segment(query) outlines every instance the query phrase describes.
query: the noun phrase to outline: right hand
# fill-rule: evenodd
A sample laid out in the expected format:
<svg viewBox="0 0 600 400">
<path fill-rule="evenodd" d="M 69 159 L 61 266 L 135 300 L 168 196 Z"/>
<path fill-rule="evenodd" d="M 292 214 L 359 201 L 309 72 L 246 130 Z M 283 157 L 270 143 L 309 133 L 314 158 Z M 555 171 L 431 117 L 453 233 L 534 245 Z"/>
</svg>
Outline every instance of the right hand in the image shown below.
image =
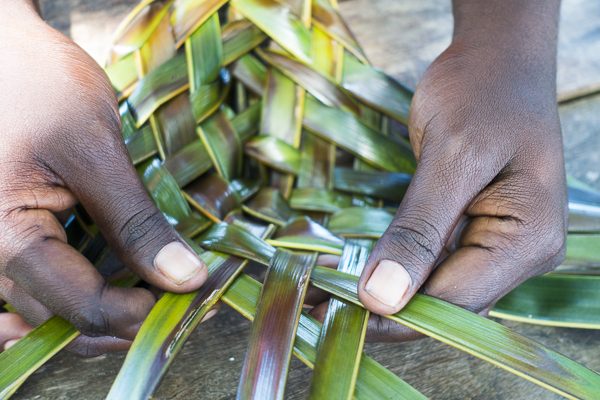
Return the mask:
<svg viewBox="0 0 600 400">
<path fill-rule="evenodd" d="M 91 355 L 127 348 L 155 301 L 151 292 L 141 288 L 120 288 L 109 286 L 90 262 L 67 243 L 65 233 L 55 214 L 70 209 L 79 201 L 96 223 L 121 260 L 148 283 L 167 291 L 188 292 L 198 288 L 207 279 L 207 268 L 166 220 L 149 197 L 131 163 L 120 135 L 120 123 L 116 99 L 104 72 L 85 52 L 69 39 L 46 24 L 26 2 L 0 2 L 0 147 L 0 297 L 7 301 L 32 325 L 38 325 L 55 314 L 69 320 L 82 334 L 73 346 L 80 353 Z"/>
</svg>

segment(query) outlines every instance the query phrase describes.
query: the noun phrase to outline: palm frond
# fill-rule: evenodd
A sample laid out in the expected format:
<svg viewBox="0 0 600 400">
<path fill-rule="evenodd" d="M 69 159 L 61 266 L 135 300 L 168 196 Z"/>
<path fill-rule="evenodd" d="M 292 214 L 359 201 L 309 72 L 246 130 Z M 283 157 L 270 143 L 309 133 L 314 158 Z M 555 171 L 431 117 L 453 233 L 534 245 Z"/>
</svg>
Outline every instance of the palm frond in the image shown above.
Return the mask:
<svg viewBox="0 0 600 400">
<path fill-rule="evenodd" d="M 181 0 L 161 1 L 143 0 L 118 28 L 106 70 L 120 101 L 123 140 L 150 195 L 167 218 L 209 265 L 210 278 L 201 289 L 189 294 L 166 294 L 159 300 L 142 327 L 109 394 L 109 398 L 150 398 L 178 352 L 209 310 L 220 300 L 254 322 L 238 392 L 239 398 L 283 398 L 291 353 L 315 370 L 311 387 L 312 398 L 384 398 L 423 399 L 423 395 L 362 352 L 368 313 L 359 302 L 355 291 L 358 277 L 373 243 L 387 228 L 417 165 L 408 141 L 392 120 L 406 125 L 412 93 L 394 79 L 372 67 L 332 0 Z M 402 312 L 387 317 L 569 398 L 597 398 L 599 374 L 492 321 L 432 297 L 417 295 Z M 502 317 L 551 325 L 596 328 L 597 277 L 556 274 L 532 279 L 500 301 L 493 314 Z M 37 368 L 77 337 L 77 331 L 65 321 L 53 317 L 0 356 L 0 397 L 8 397 Z M 600 195 L 570 179 L 570 215 L 567 258 L 572 263 L 600 263 Z M 310 283 L 333 295 L 323 325 L 302 311 L 303 296 Z M 97 237 L 97 229 L 81 218 L 71 218 L 68 240 L 81 250 Z M 338 271 L 314 265 L 318 252 L 341 256 Z M 252 261 L 266 269 L 264 286 L 242 271 Z M 127 278 L 124 283 L 135 284 L 136 276 Z"/>
</svg>

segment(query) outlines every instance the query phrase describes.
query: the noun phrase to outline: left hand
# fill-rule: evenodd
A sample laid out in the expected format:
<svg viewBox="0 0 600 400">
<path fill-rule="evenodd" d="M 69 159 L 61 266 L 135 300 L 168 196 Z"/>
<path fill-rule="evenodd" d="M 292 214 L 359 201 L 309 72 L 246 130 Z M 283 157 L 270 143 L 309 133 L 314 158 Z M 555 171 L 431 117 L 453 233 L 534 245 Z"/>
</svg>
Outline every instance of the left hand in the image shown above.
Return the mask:
<svg viewBox="0 0 600 400">
<path fill-rule="evenodd" d="M 485 312 L 501 297 L 528 278 L 551 270 L 563 260 L 567 220 L 567 205 L 562 140 L 556 104 L 553 72 L 524 65 L 519 56 L 497 52 L 495 48 L 475 47 L 456 40 L 430 67 L 416 90 L 411 110 L 409 129 L 411 142 L 418 161 L 417 170 L 392 223 L 376 245 L 362 273 L 358 289 L 360 299 L 367 309 L 381 315 L 396 313 L 406 305 L 417 291 L 451 302 L 474 312 Z M 406 338 L 408 330 L 394 328 L 386 324 L 376 324 L 380 329 L 379 339 Z"/>
</svg>

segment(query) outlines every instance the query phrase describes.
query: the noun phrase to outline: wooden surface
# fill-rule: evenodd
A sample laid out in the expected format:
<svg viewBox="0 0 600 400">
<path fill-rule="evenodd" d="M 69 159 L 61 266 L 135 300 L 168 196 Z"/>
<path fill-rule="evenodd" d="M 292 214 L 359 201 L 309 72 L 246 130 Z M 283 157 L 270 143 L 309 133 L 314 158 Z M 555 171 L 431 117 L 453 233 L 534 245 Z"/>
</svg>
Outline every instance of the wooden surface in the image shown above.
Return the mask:
<svg viewBox="0 0 600 400">
<path fill-rule="evenodd" d="M 431 339 L 424 339 L 416 342 L 388 344 L 367 344 L 365 351 L 396 374 L 433 399 L 561 399 L 556 396 L 515 376 Z M 155 396 L 159 399 L 188 400 L 193 399 L 234 399 L 249 332 L 249 323 L 229 308 L 223 307 L 219 314 L 198 328 L 173 364 Z M 62 353 L 33 375 L 14 398 L 19 399 L 104 399 L 125 356 L 113 354 L 91 359 L 81 359 L 67 353 Z M 509 322 L 508 326 L 596 370 L 600 370 L 600 332 L 590 331 L 546 328 Z M 296 360 L 292 366 L 287 387 L 286 399 L 306 399 L 311 371 Z"/>
<path fill-rule="evenodd" d="M 413 89 L 427 67 L 450 42 L 452 31 L 451 1 L 447 0 L 392 1 L 388 0 L 354 0 L 340 3 L 341 10 L 355 33 L 371 61 L 388 72 Z M 561 10 L 557 78 L 559 98 L 565 98 L 587 91 L 600 89 L 600 2 L 591 0 L 563 0 Z"/>
<path fill-rule="evenodd" d="M 563 132 L 563 138 L 565 150 L 565 157 L 567 173 L 587 183 L 600 191 L 600 94 L 559 106 L 559 110 Z M 596 55 L 600 59 L 600 52 Z"/>
<path fill-rule="evenodd" d="M 428 64 L 448 42 L 451 26 L 448 1 L 351 0 L 341 4 L 341 8 L 374 63 L 413 87 Z M 431 339 L 424 339 L 416 342 L 388 344 L 367 344 L 365 351 L 428 396 L 435 399 L 553 399 L 558 397 L 517 377 Z M 220 313 L 197 330 L 174 363 L 157 394 L 157 399 L 234 399 L 249 330 L 249 323 L 226 306 Z M 67 353 L 61 353 L 33 375 L 14 398 L 19 399 L 103 399 L 122 362 L 124 354 L 113 354 L 91 359 L 81 359 Z M 565 92 L 574 88 L 591 87 L 600 81 L 600 51 L 598 47 L 600 34 L 599 2 L 578 0 L 564 0 L 561 30 L 561 57 L 559 63 L 559 83 Z M 41 2 L 45 13 L 53 25 L 70 35 L 100 61 L 106 51 L 110 35 L 133 1 L 50 0 Z M 565 141 L 565 152 L 568 173 L 600 189 L 600 96 L 569 103 L 560 108 Z M 551 328 L 506 322 L 509 327 L 600 372 L 600 332 Z M 306 398 L 311 371 L 296 360 L 291 370 L 286 397 L 291 399 Z"/>
</svg>

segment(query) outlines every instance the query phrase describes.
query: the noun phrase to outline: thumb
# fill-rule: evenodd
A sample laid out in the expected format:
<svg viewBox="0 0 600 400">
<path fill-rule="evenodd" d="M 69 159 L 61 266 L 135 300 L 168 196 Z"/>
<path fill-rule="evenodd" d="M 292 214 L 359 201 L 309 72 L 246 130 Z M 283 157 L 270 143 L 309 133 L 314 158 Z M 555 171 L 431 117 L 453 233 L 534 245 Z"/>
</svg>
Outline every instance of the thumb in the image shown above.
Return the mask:
<svg viewBox="0 0 600 400">
<path fill-rule="evenodd" d="M 100 229 L 107 241 L 122 261 L 143 279 L 149 283 L 162 289 L 173 292 L 188 292 L 196 289 L 203 284 L 208 275 L 206 266 L 191 249 L 168 222 L 149 196 L 130 161 L 129 157 L 119 135 L 109 132 L 116 129 L 108 129 L 109 133 L 101 132 L 94 136 L 94 143 L 85 145 L 100 151 L 79 150 L 75 148 L 65 149 L 68 155 L 55 164 L 53 169 L 78 199 Z"/>
<path fill-rule="evenodd" d="M 392 222 L 374 248 L 359 281 L 358 292 L 361 302 L 373 313 L 386 315 L 395 313 L 402 309 L 418 290 L 434 268 L 442 250 L 468 204 L 486 184 L 473 184 L 484 181 L 481 176 L 471 176 L 480 172 L 462 172 L 460 168 L 454 167 L 442 170 L 439 165 L 460 165 L 460 162 L 447 163 L 438 159 L 432 163 L 422 159 Z"/>
</svg>

